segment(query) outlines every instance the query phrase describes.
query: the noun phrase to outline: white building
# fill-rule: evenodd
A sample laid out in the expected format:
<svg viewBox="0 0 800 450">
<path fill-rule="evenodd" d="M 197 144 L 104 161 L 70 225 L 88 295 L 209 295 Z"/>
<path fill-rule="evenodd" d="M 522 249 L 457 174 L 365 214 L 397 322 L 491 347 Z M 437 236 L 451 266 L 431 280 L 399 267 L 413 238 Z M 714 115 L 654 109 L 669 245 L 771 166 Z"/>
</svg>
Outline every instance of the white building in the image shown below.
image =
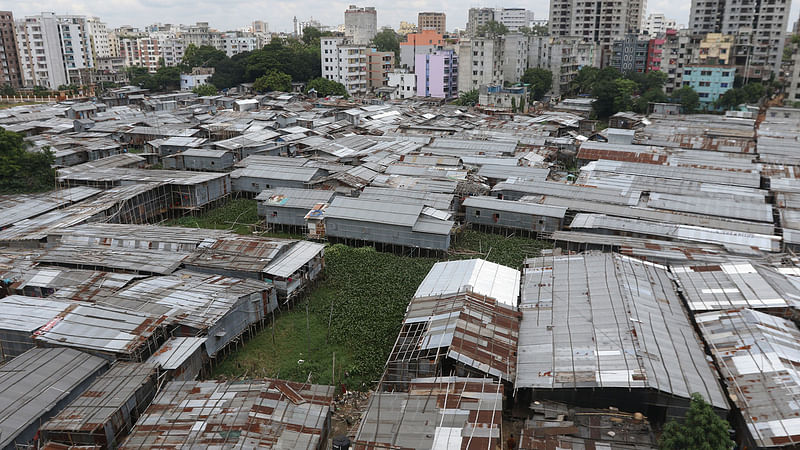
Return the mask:
<svg viewBox="0 0 800 450">
<path fill-rule="evenodd" d="M 675 20 L 667 19 L 664 14 L 656 13 L 648 15 L 644 31 L 645 31 L 652 37 L 665 33 L 667 29 L 677 29 L 677 25 Z"/>
<path fill-rule="evenodd" d="M 479 28 L 491 21 L 497 22 L 506 26 L 510 32 L 518 32 L 520 27 L 531 27 L 535 25 L 534 12 L 521 8 L 470 8 L 468 14 L 468 22 L 466 26 L 467 33 L 471 36 L 475 36 Z"/>
<path fill-rule="evenodd" d="M 231 57 L 237 54 L 258 49 L 259 40 L 257 36 L 251 33 L 235 32 L 226 32 L 212 38 L 212 46 L 221 51 L 225 52 L 228 57 Z"/>
<path fill-rule="evenodd" d="M 214 72 L 214 68 L 196 68 L 189 74 L 180 74 L 180 90 L 191 90 L 202 85 L 209 84 Z"/>
<path fill-rule="evenodd" d="M 388 73 L 388 86 L 396 89 L 389 95 L 392 100 L 413 98 L 416 94 L 416 73 L 411 73 L 405 69 L 397 69 L 394 71 Z"/>
<path fill-rule="evenodd" d="M 100 58 L 109 58 L 113 55 L 111 41 L 108 28 L 105 23 L 101 22 L 98 17 L 89 17 L 87 21 L 88 30 L 90 43 L 92 51 L 92 57 L 94 66 L 97 66 L 97 60 Z"/>
<path fill-rule="evenodd" d="M 598 43 L 607 49 L 618 38 L 622 38 L 627 33 L 637 33 L 644 27 L 646 0 L 550 0 L 550 11 L 549 28 L 551 36 L 580 37 L 586 41 Z"/>
<path fill-rule="evenodd" d="M 349 94 L 354 96 L 367 94 L 367 46 L 353 44 L 349 38 L 343 37 L 322 37 L 321 42 L 321 77 L 343 84 Z"/>
<path fill-rule="evenodd" d="M 25 86 L 42 86 L 54 89 L 61 85 L 75 84 L 81 85 L 90 83 L 89 71 L 94 65 L 86 16 L 56 15 L 52 13 L 43 13 L 37 16 L 28 16 L 21 20 L 16 21 L 17 37 L 21 73 Z"/>
<path fill-rule="evenodd" d="M 345 34 L 351 37 L 354 44 L 367 45 L 374 38 L 377 33 L 377 13 L 374 7 L 358 7 L 351 4 L 345 12 Z"/>
<path fill-rule="evenodd" d="M 541 68 L 549 70 L 553 75 L 551 93 L 553 97 L 559 97 L 565 94 L 581 68 L 586 66 L 599 67 L 599 54 L 598 45 L 591 42 L 586 42 L 580 37 L 566 37 L 532 36 L 529 41 L 529 52 L 528 63 L 530 68 Z"/>
<path fill-rule="evenodd" d="M 458 92 L 466 92 L 479 88 L 483 85 L 503 85 L 503 71 L 504 61 L 502 55 L 502 49 L 504 41 L 501 36 L 493 38 L 476 38 L 464 39 L 460 41 L 458 51 L 459 60 L 458 73 Z"/>
</svg>

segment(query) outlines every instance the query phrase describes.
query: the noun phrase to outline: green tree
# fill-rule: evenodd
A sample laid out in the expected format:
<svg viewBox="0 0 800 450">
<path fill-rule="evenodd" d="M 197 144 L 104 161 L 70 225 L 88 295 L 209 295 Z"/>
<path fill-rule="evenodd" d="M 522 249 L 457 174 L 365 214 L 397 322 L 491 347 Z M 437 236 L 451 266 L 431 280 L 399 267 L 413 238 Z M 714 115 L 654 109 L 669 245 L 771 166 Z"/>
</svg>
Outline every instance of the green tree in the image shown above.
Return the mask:
<svg viewBox="0 0 800 450">
<path fill-rule="evenodd" d="M 399 44 L 400 40 L 398 34 L 392 29 L 386 28 L 376 34 L 372 41 L 373 46 L 379 51 L 386 52 L 392 51 L 395 55 L 396 62 L 399 58 L 400 45 Z"/>
<path fill-rule="evenodd" d="M 155 86 L 155 90 L 175 90 L 180 88 L 180 81 L 181 69 L 178 67 L 169 67 L 161 66 L 152 77 L 151 85 Z"/>
<path fill-rule="evenodd" d="M 307 27 L 302 30 L 302 41 L 307 45 L 315 45 L 313 44 L 319 45 L 319 41 L 322 35 L 321 31 L 315 27 Z"/>
<path fill-rule="evenodd" d="M 13 96 L 17 93 L 15 89 L 9 84 L 4 84 L 1 90 L 0 91 L 0 95 L 7 96 Z"/>
<path fill-rule="evenodd" d="M 181 64 L 181 68 L 185 73 L 196 67 L 216 67 L 229 61 L 229 59 L 224 51 L 219 50 L 209 45 L 205 45 L 198 47 L 193 44 L 189 44 L 185 50 Z"/>
<path fill-rule="evenodd" d="M 673 420 L 666 424 L 659 442 L 659 449 L 664 450 L 682 450 L 687 449 L 710 450 L 730 450 L 735 443 L 729 437 L 729 425 L 727 421 L 720 418 L 709 404 L 697 393 L 693 393 L 690 407 L 685 416 L 683 423 L 678 423 Z"/>
<path fill-rule="evenodd" d="M 760 101 L 762 97 L 766 94 L 766 87 L 761 83 L 757 82 L 749 83 L 742 88 L 746 102 L 751 103 L 756 103 Z"/>
<path fill-rule="evenodd" d="M 319 77 L 308 82 L 306 86 L 306 94 L 313 89 L 319 97 L 338 96 L 343 96 L 347 98 L 348 94 L 344 85 L 335 81 Z"/>
<path fill-rule="evenodd" d="M 490 21 L 485 24 L 478 27 L 476 31 L 479 36 L 486 37 L 494 37 L 507 34 L 509 31 L 507 27 L 503 24 L 495 21 Z"/>
<path fill-rule="evenodd" d="M 664 103 L 668 100 L 664 92 L 659 88 L 652 88 L 644 93 L 634 100 L 633 105 L 633 110 L 638 113 L 644 114 L 648 113 L 649 103 Z"/>
<path fill-rule="evenodd" d="M 526 111 L 526 101 L 524 97 L 520 99 L 519 112 L 521 113 L 525 113 Z"/>
<path fill-rule="evenodd" d="M 215 95 L 219 92 L 213 84 L 209 83 L 208 84 L 204 84 L 194 87 L 191 91 L 200 96 L 210 96 Z"/>
<path fill-rule="evenodd" d="M 55 182 L 55 171 L 52 167 L 54 160 L 53 154 L 48 148 L 40 152 L 28 151 L 27 144 L 23 139 L 22 135 L 0 128 L 0 193 L 21 193 L 42 191 L 52 189 Z"/>
<path fill-rule="evenodd" d="M 511 100 L 511 111 L 514 113 L 518 112 L 517 111 L 517 103 L 515 97 L 512 97 Z"/>
<path fill-rule="evenodd" d="M 616 91 L 614 97 L 614 112 L 629 111 L 633 108 L 633 95 L 637 87 L 636 82 L 628 79 L 620 78 L 613 81 Z"/>
<path fill-rule="evenodd" d="M 684 86 L 673 92 L 671 100 L 672 103 L 679 103 L 682 105 L 684 113 L 689 114 L 695 113 L 698 109 L 700 104 L 699 100 L 699 96 L 693 88 L 689 86 Z"/>
<path fill-rule="evenodd" d="M 524 73 L 520 80 L 523 83 L 530 85 L 530 96 L 532 100 L 541 100 L 544 96 L 552 88 L 552 73 L 548 70 L 540 68 L 535 68 L 531 69 L 527 69 Z"/>
<path fill-rule="evenodd" d="M 594 83 L 592 91 L 592 95 L 595 99 L 592 105 L 594 115 L 599 119 L 606 119 L 618 111 L 615 108 L 615 99 L 618 93 L 617 86 L 614 81 L 605 80 Z"/>
<path fill-rule="evenodd" d="M 253 89 L 258 92 L 280 91 L 287 92 L 291 90 L 291 85 L 292 79 L 290 75 L 273 70 L 263 76 L 255 80 L 253 85 Z"/>
<path fill-rule="evenodd" d="M 479 93 L 476 89 L 472 89 L 472 90 L 460 93 L 459 98 L 453 103 L 460 106 L 474 106 L 478 103 L 479 99 Z"/>
</svg>

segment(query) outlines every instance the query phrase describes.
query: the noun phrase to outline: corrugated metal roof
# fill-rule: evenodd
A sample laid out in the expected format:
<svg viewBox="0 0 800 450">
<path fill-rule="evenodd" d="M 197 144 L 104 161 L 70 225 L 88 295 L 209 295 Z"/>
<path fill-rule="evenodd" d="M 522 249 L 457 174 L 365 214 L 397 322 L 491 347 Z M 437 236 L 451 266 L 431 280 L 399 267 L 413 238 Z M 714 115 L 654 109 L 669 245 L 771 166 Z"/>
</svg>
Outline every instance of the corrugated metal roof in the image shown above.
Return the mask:
<svg viewBox="0 0 800 450">
<path fill-rule="evenodd" d="M 71 402 L 64 409 L 41 426 L 40 430 L 47 434 L 52 434 L 76 432 L 82 434 L 95 433 L 99 432 L 105 435 L 104 427 L 108 426 L 111 431 L 123 431 L 124 427 L 121 420 L 111 423 L 115 415 L 120 414 L 123 408 L 142 407 L 143 399 L 136 398 L 137 391 L 151 379 L 152 391 L 156 390 L 155 381 L 157 370 L 156 365 L 148 363 L 119 362 L 115 363 L 107 372 L 97 378 L 87 389 L 84 393 Z M 137 404 L 131 405 L 132 400 Z"/>
<path fill-rule="evenodd" d="M 394 204 L 382 201 L 368 200 L 337 196 L 326 210 L 326 219 L 341 219 L 377 223 L 409 227 L 413 227 L 422 212 L 423 204 Z"/>
<path fill-rule="evenodd" d="M 744 422 L 756 446 L 760 448 L 783 447 L 800 443 L 800 354 L 800 331 L 793 322 L 748 309 L 704 313 L 696 315 L 696 321 L 717 362 L 731 399 L 740 410 Z"/>
<path fill-rule="evenodd" d="M 255 236 L 230 236 L 203 243 L 189 256 L 184 261 L 184 266 L 191 267 L 214 268 L 223 271 L 229 270 L 247 272 L 258 274 L 264 270 L 275 258 L 284 253 L 297 242 L 292 240 L 267 238 Z"/>
<path fill-rule="evenodd" d="M 308 182 L 321 175 L 320 169 L 312 167 L 297 167 L 273 164 L 273 165 L 251 164 L 246 167 L 234 170 L 230 175 L 232 179 L 243 177 L 292 181 L 303 182 Z"/>
<path fill-rule="evenodd" d="M 120 445 L 119 449 L 138 449 L 159 446 L 190 448 L 299 448 L 314 449 L 322 445 L 321 436 L 328 434 L 328 417 L 334 393 L 334 387 L 266 379 L 237 382 L 208 381 L 202 382 L 185 382 L 175 381 L 166 384 L 139 420 L 128 438 Z"/>
<path fill-rule="evenodd" d="M 565 198 L 594 201 L 605 203 L 627 205 L 631 206 L 638 204 L 642 192 L 634 190 L 610 189 L 546 181 L 537 182 L 533 181 L 515 181 L 499 182 L 492 188 L 492 192 L 508 191 L 521 193 L 523 195 L 547 195 Z"/>
<path fill-rule="evenodd" d="M 265 273 L 271 276 L 284 278 L 288 278 L 314 258 L 321 254 L 324 250 L 325 245 L 306 241 L 298 241 L 285 252 L 271 262 L 263 271 Z"/>
<path fill-rule="evenodd" d="M 706 361 L 701 342 L 695 333 L 665 267 L 616 254 L 587 253 L 571 256 L 547 257 L 526 260 L 521 307 L 523 315 L 520 331 L 516 388 L 548 389 L 601 388 L 653 389 L 688 400 L 693 392 L 698 392 L 715 407 L 728 410 L 727 401 L 717 380 L 717 375 Z"/>
<path fill-rule="evenodd" d="M 72 187 L 73 188 L 61 189 L 43 194 L 24 194 L 0 196 L 0 229 L 19 221 L 37 216 L 69 204 L 75 203 L 98 194 L 103 191 L 94 188 L 82 186 Z"/>
<path fill-rule="evenodd" d="M 796 299 L 785 298 L 785 293 L 780 293 L 762 273 L 768 271 L 773 271 L 775 276 L 783 276 L 767 266 L 756 266 L 748 262 L 741 261 L 714 265 L 675 266 L 670 269 L 681 287 L 689 308 L 694 311 L 705 311 L 738 308 L 751 308 L 758 309 L 762 308 L 779 310 L 788 308 Z"/>
<path fill-rule="evenodd" d="M 204 344 L 207 338 L 205 337 L 173 337 L 166 341 L 147 361 L 154 364 L 158 365 L 165 370 L 176 370 Z"/>
<path fill-rule="evenodd" d="M 519 296 L 520 274 L 518 270 L 480 259 L 471 259 L 436 263 L 416 290 L 414 297 L 429 297 L 454 294 L 464 292 L 472 292 L 495 299 L 500 303 L 509 307 L 516 308 Z"/>
<path fill-rule="evenodd" d="M 268 207 L 279 207 L 309 209 L 319 203 L 328 203 L 336 193 L 330 190 L 308 189 L 279 187 L 272 189 L 264 190 L 255 198 Z"/>
<path fill-rule="evenodd" d="M 779 251 L 781 239 L 779 236 L 758 234 L 693 226 L 673 224 L 668 224 L 596 214 L 590 214 L 578 213 L 570 225 L 571 229 L 582 230 L 597 229 L 640 234 L 650 236 L 660 236 L 672 239 L 717 244 L 732 248 L 741 246 L 746 247 L 753 247 L 766 251 Z"/>
<path fill-rule="evenodd" d="M 79 386 L 105 368 L 108 361 L 73 349 L 63 348 L 34 348 L 0 366 L 0 403 L 0 447 L 5 448 L 10 445 L 14 447 L 13 442 L 30 426 L 39 422 L 46 414 L 67 397 Z M 20 444 L 28 444 L 24 439 Z"/>
<path fill-rule="evenodd" d="M 68 301 L 48 298 L 30 297 L 18 295 L 13 295 L 0 299 L 0 329 L 32 333 L 47 324 L 56 317 L 67 309 L 72 303 Z"/>
<path fill-rule="evenodd" d="M 527 202 L 503 200 L 487 196 L 471 196 L 462 202 L 463 207 L 483 208 L 490 210 L 502 211 L 537 216 L 551 217 L 563 219 L 567 211 L 567 207 L 554 206 L 550 206 Z"/>
<path fill-rule="evenodd" d="M 702 180 L 709 183 L 756 188 L 760 188 L 760 175 L 754 165 L 753 170 L 747 171 L 715 170 L 702 169 L 690 167 L 679 167 L 607 160 L 598 160 L 590 162 L 581 168 L 581 172 L 599 172 L 622 173 L 633 175 L 647 176 L 688 180 Z"/>
<path fill-rule="evenodd" d="M 412 381 L 409 392 L 378 392 L 373 394 L 357 432 L 353 446 L 354 450 L 396 447 L 400 448 L 485 450 L 496 448 L 502 444 L 501 428 L 504 390 L 502 385 L 490 379 L 450 377 L 435 378 L 419 378 Z"/>
<path fill-rule="evenodd" d="M 386 203 L 404 203 L 415 204 L 419 203 L 439 210 L 445 211 L 450 210 L 454 196 L 450 194 L 427 192 L 408 189 L 389 188 L 366 186 L 359 196 L 360 199 L 382 201 Z"/>
<path fill-rule="evenodd" d="M 477 173 L 480 176 L 493 179 L 504 179 L 515 178 L 519 180 L 530 180 L 545 181 L 550 171 L 548 168 L 539 168 L 524 166 L 513 166 L 486 164 L 481 166 Z"/>
</svg>

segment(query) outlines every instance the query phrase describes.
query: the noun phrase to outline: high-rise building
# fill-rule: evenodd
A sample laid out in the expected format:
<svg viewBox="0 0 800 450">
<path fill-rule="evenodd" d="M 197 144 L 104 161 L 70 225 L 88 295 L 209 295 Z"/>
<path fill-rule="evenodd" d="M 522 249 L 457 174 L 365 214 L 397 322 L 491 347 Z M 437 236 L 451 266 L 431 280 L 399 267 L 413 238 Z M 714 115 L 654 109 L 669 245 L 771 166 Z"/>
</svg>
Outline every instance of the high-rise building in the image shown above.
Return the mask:
<svg viewBox="0 0 800 450">
<path fill-rule="evenodd" d="M 15 37 L 15 23 L 11 11 L 0 11 L 0 85 L 9 85 L 15 88 L 21 87 L 23 83 L 20 66 L 17 44 Z"/>
<path fill-rule="evenodd" d="M 87 26 L 91 48 L 91 53 L 94 64 L 92 64 L 96 67 L 99 58 L 108 58 L 112 56 L 112 49 L 110 39 L 109 31 L 105 23 L 101 22 L 98 17 L 91 17 L 87 19 Z"/>
<path fill-rule="evenodd" d="M 257 33 L 268 33 L 269 31 L 269 27 L 267 22 L 261 20 L 257 20 L 252 22 L 252 32 Z"/>
<path fill-rule="evenodd" d="M 591 42 L 587 42 L 577 37 L 532 36 L 529 40 L 529 49 L 528 66 L 532 68 L 543 68 L 549 70 L 554 75 L 551 90 L 553 97 L 559 97 L 568 91 L 579 70 L 584 67 L 599 67 L 598 45 Z"/>
<path fill-rule="evenodd" d="M 480 88 L 483 85 L 494 85 L 503 83 L 503 37 L 475 37 L 461 40 L 459 44 L 458 91 L 465 92 Z"/>
<path fill-rule="evenodd" d="M 648 15 L 645 26 L 643 31 L 646 31 L 649 36 L 654 37 L 659 35 L 665 33 L 667 29 L 676 29 L 677 26 L 675 21 L 667 19 L 664 14 L 657 13 Z"/>
<path fill-rule="evenodd" d="M 362 95 L 367 93 L 367 59 L 366 54 L 367 50 L 366 46 L 353 44 L 349 37 L 322 37 L 321 42 L 321 77 L 343 84 L 350 95 Z"/>
<path fill-rule="evenodd" d="M 446 15 L 442 12 L 420 12 L 418 15 L 418 31 L 433 30 L 440 34 L 446 34 Z"/>
<path fill-rule="evenodd" d="M 352 43 L 358 45 L 366 45 L 374 38 L 377 33 L 377 13 L 375 7 L 358 7 L 351 4 L 345 12 L 345 35 L 352 37 Z"/>
<path fill-rule="evenodd" d="M 416 95 L 420 97 L 453 98 L 458 96 L 458 77 L 459 59 L 453 50 L 440 50 L 430 54 L 420 54 L 416 55 L 416 84 L 417 90 Z"/>
<path fill-rule="evenodd" d="M 779 72 L 784 44 L 783 36 L 787 27 L 791 4 L 791 0 L 692 0 L 689 28 L 695 33 L 719 33 L 736 36 L 735 55 L 735 63 L 741 74 L 748 78 L 768 78 L 770 74 Z"/>
<path fill-rule="evenodd" d="M 644 23 L 644 12 L 646 8 L 646 0 L 550 0 L 550 13 L 549 28 L 551 36 L 580 37 L 586 41 L 599 43 L 607 53 L 612 43 L 617 39 L 622 38 L 628 33 L 638 33 L 642 30 Z"/>
<path fill-rule="evenodd" d="M 443 47 L 444 43 L 443 36 L 434 30 L 425 30 L 418 33 L 411 33 L 407 35 L 406 40 L 400 43 L 400 65 L 408 69 L 413 72 L 415 69 L 415 63 L 416 55 L 421 54 L 430 54 Z"/>
<path fill-rule="evenodd" d="M 647 70 L 647 63 L 648 49 L 650 42 L 649 38 L 632 33 L 628 33 L 624 38 L 616 40 L 612 45 L 612 52 L 610 60 L 610 66 L 615 68 L 624 73 L 634 72 L 643 73 Z"/>
<path fill-rule="evenodd" d="M 468 14 L 468 22 L 466 26 L 467 33 L 471 36 L 475 36 L 481 27 L 492 21 L 500 23 L 507 27 L 510 32 L 517 32 L 522 27 L 531 27 L 534 23 L 534 13 L 523 8 L 470 8 Z"/>
<path fill-rule="evenodd" d="M 61 15 L 57 16 L 53 13 L 43 13 L 38 16 L 29 16 L 22 20 L 16 21 L 20 67 L 25 86 L 43 86 L 55 90 L 58 86 L 71 84 L 82 85 L 90 83 L 89 71 L 94 65 L 86 16 Z"/>
</svg>

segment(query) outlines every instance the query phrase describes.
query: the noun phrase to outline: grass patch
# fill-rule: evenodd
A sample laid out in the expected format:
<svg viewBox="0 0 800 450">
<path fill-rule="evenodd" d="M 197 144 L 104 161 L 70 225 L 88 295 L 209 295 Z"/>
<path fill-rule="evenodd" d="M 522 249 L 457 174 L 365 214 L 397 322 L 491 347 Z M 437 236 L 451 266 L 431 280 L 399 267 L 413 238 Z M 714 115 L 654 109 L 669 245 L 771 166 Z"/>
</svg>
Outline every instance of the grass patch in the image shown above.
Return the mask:
<svg viewBox="0 0 800 450">
<path fill-rule="evenodd" d="M 397 337 L 409 301 L 437 258 L 415 258 L 380 252 L 371 247 L 356 248 L 338 244 L 327 246 L 325 255 L 326 265 L 321 282 L 304 303 L 299 304 L 291 311 L 277 314 L 274 325 L 268 326 L 236 352 L 228 356 L 215 370 L 213 377 L 277 377 L 302 382 L 310 379 L 315 383 L 345 385 L 350 389 L 368 389 L 381 377 L 385 363 Z M 539 255 L 542 248 L 551 248 L 552 244 L 523 237 L 498 235 L 466 230 L 454 238 L 454 249 L 448 259 L 484 258 L 493 262 L 520 269 L 525 258 Z M 196 217 L 186 217 L 169 222 L 173 225 L 234 230 L 242 234 L 249 234 L 249 224 L 259 223 L 254 200 L 234 200 L 222 207 Z M 332 371 L 334 351 L 336 355 L 335 380 Z M 239 223 L 231 229 L 233 221 Z"/>
<path fill-rule="evenodd" d="M 166 226 L 179 226 L 191 228 L 199 228 L 229 230 L 238 234 L 245 235 L 253 234 L 256 229 L 263 228 L 264 220 L 258 216 L 256 199 L 233 199 L 219 207 L 211 209 L 195 215 L 188 215 L 167 221 Z M 255 234 L 279 238 L 290 238 L 301 239 L 303 236 L 280 232 L 270 232 L 266 233 L 259 232 Z"/>
</svg>

